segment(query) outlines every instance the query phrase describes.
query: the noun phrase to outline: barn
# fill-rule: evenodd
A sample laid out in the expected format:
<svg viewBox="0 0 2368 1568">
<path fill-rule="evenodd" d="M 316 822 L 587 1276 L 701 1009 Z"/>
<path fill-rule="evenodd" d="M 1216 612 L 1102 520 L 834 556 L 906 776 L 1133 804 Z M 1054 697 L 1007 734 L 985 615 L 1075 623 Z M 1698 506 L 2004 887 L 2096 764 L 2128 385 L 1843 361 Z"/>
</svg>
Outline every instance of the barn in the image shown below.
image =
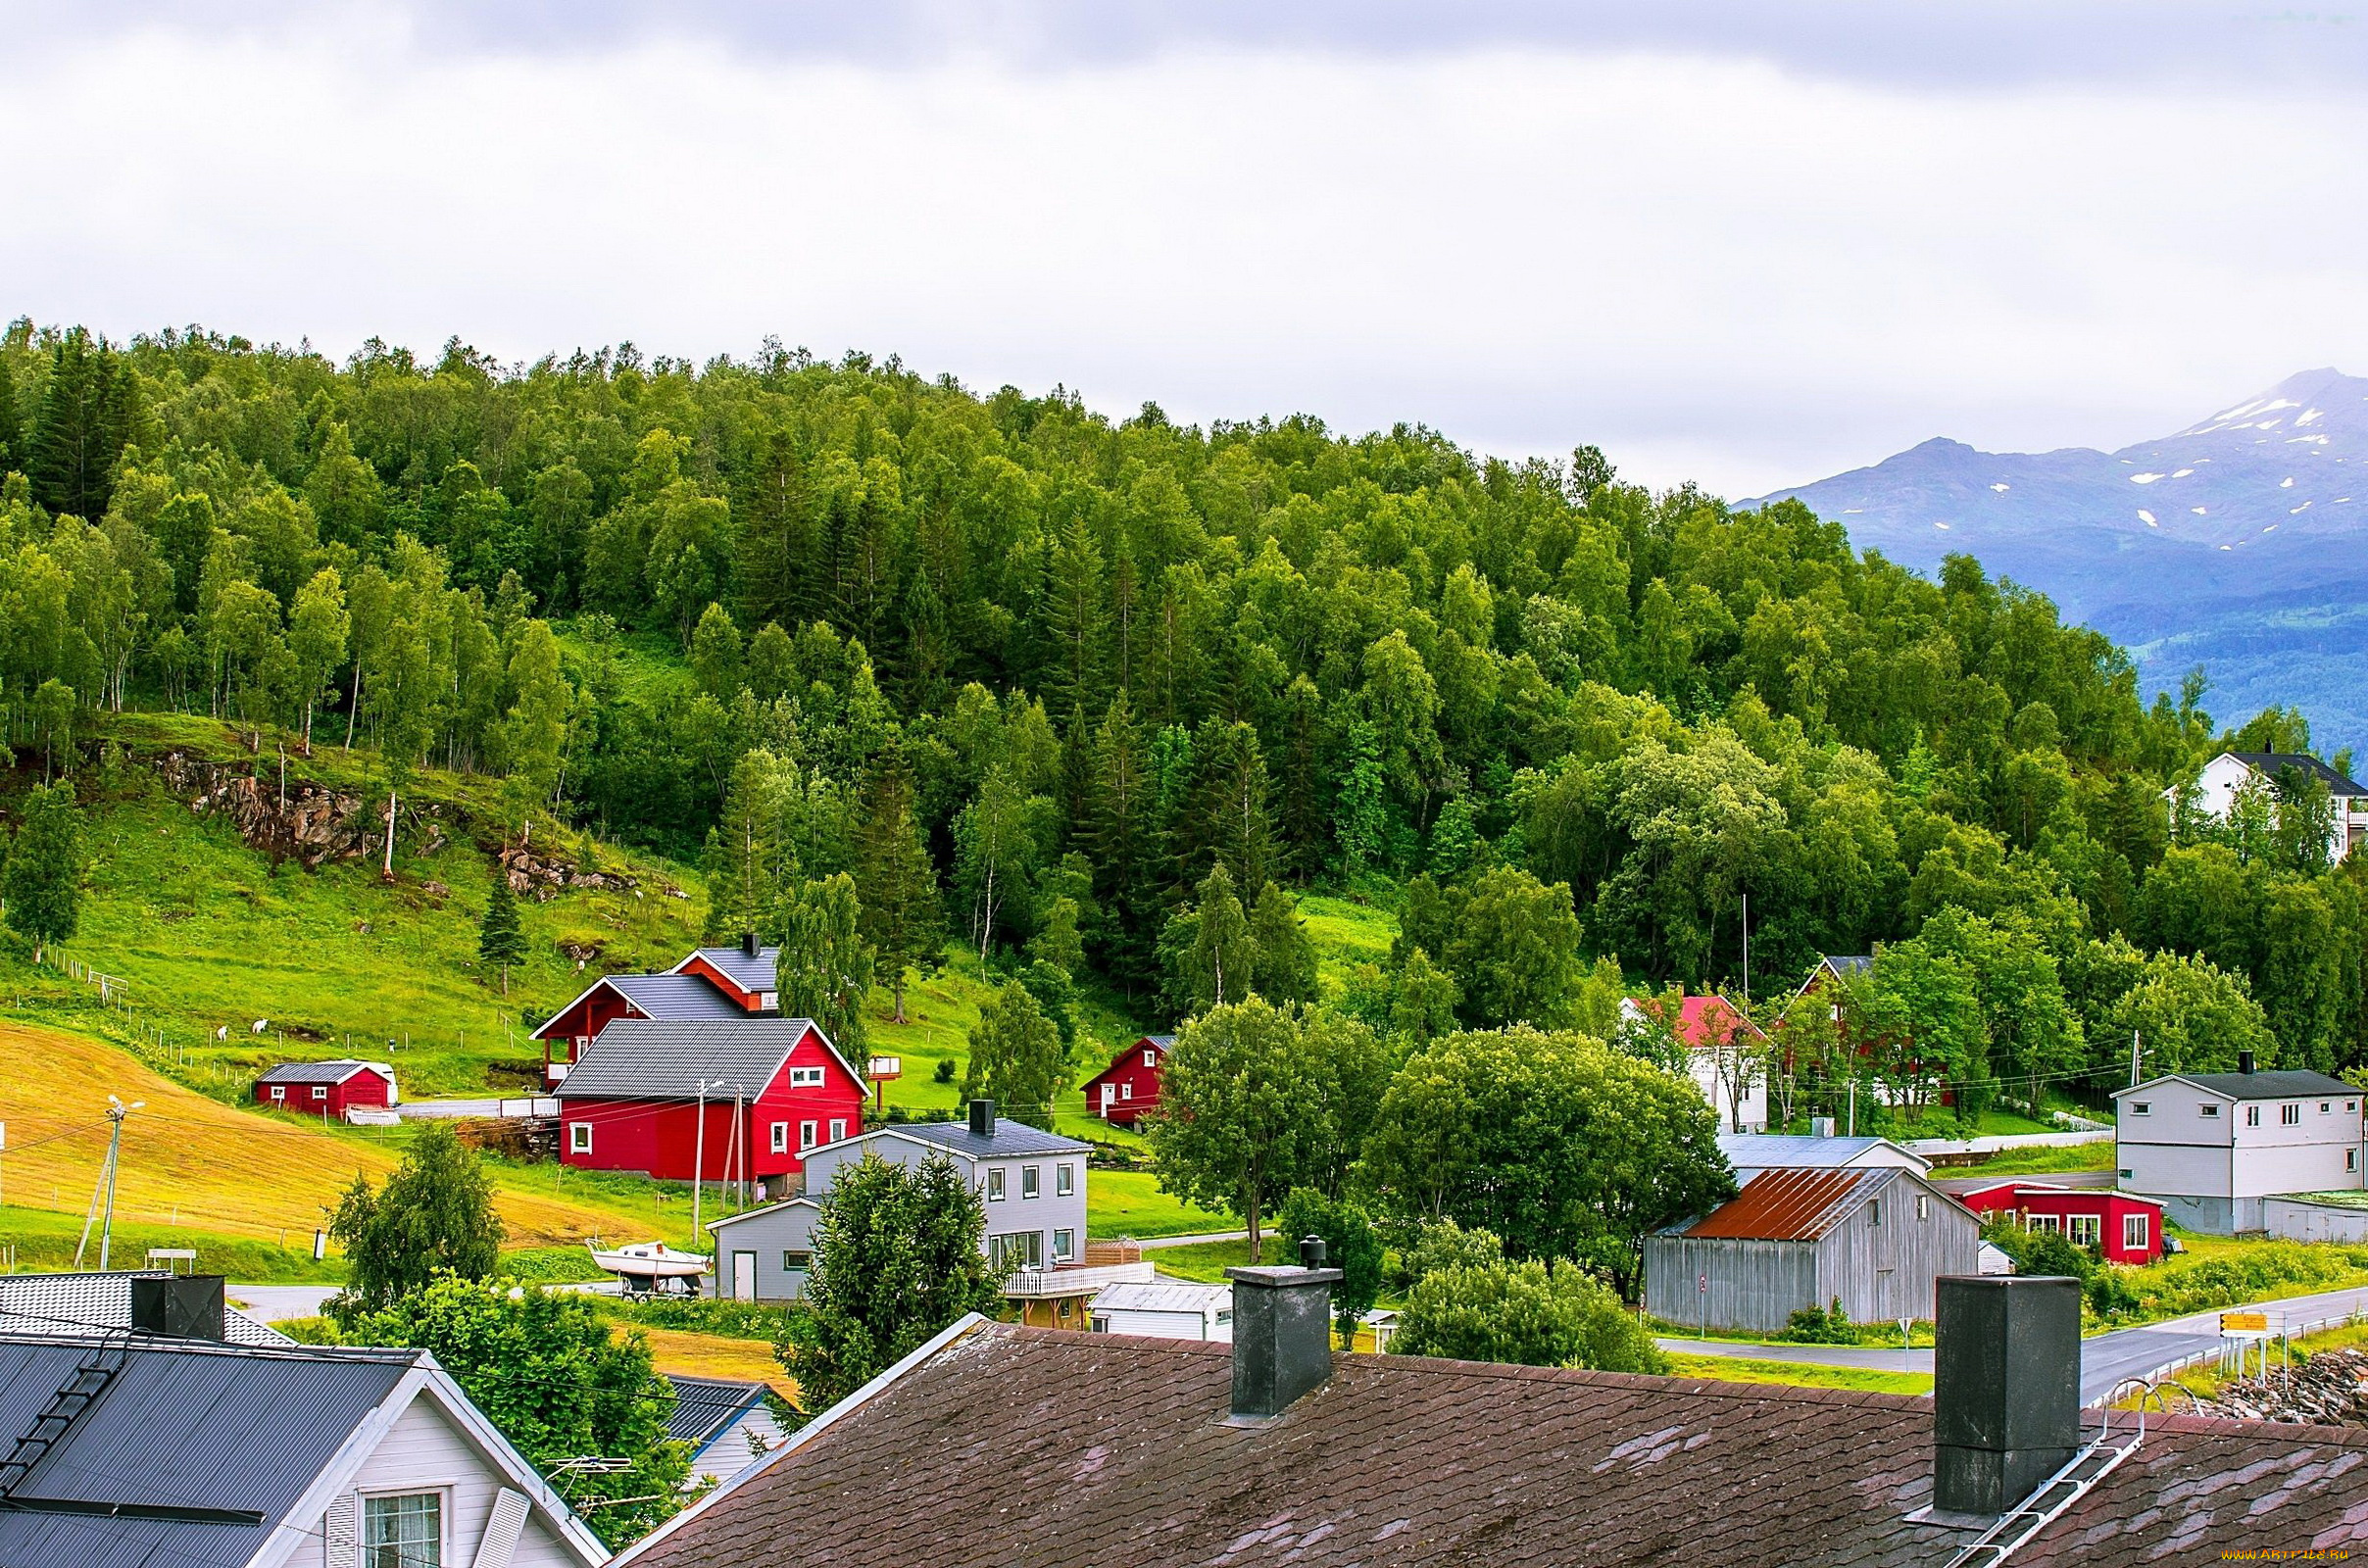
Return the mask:
<svg viewBox="0 0 2368 1568">
<path fill-rule="evenodd" d="M 393 1068 L 387 1063 L 343 1059 L 318 1062 L 281 1063 L 261 1074 L 254 1087 L 254 1102 L 267 1107 L 342 1118 L 350 1107 L 383 1109 L 401 1102 Z"/>
<path fill-rule="evenodd" d="M 1115 1054 L 1108 1066 L 1083 1086 L 1089 1111 L 1115 1125 L 1130 1127 L 1159 1104 L 1160 1067 L 1176 1037 L 1170 1035 L 1141 1037 Z"/>
<path fill-rule="evenodd" d="M 664 1179 L 803 1185 L 805 1152 L 860 1134 L 864 1082 L 812 1020 L 740 1013 L 726 1019 L 671 1020 L 621 1018 L 602 1029 L 557 1088 L 563 1125 L 562 1159 L 579 1168 L 632 1171 Z"/>
<path fill-rule="evenodd" d="M 2055 1231 L 2080 1246 L 2095 1249 L 2106 1262 L 2137 1265 L 2153 1262 L 2163 1255 L 2163 1201 L 2106 1189 L 2078 1189 L 2039 1182 L 2005 1181 L 1957 1194 L 1966 1206 L 1982 1217 L 2007 1216 L 2028 1231 Z"/>
<path fill-rule="evenodd" d="M 1795 1310 L 1839 1302 L 1852 1323 L 1932 1318 L 1938 1277 L 1979 1273 L 1980 1222 L 1971 1210 L 1910 1170 L 1871 1168 L 1767 1170 L 1748 1181 L 1738 1197 L 1698 1220 L 1648 1238 L 1644 1249 L 1648 1313 L 1672 1324 L 1756 1332 L 1781 1330 Z"/>
</svg>

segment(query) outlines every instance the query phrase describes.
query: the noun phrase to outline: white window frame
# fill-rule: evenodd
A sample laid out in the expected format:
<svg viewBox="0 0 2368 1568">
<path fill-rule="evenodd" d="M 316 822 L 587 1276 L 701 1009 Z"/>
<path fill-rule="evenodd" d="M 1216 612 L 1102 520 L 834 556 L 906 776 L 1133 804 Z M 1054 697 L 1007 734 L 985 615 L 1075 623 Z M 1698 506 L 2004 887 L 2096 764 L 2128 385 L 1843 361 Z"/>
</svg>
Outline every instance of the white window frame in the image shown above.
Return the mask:
<svg viewBox="0 0 2368 1568">
<path fill-rule="evenodd" d="M 312 1091 L 312 1099 L 316 1101 L 324 1102 L 328 1099 L 328 1086 L 315 1086 Z"/>
<path fill-rule="evenodd" d="M 758 995 L 759 1006 L 761 1010 L 769 1011 L 778 1010 L 778 991 L 761 991 Z"/>
<path fill-rule="evenodd" d="M 1131 1102 L 1133 1098 L 1133 1084 L 1129 1081 L 1120 1083 L 1120 1100 Z"/>
<path fill-rule="evenodd" d="M 568 1123 L 569 1147 L 570 1153 L 590 1153 L 593 1149 L 593 1126 L 588 1120 Z"/>
<path fill-rule="evenodd" d="M 2047 1234 L 2062 1234 L 2062 1218 L 2058 1215 L 2034 1212 L 2026 1215 L 2025 1228 L 2027 1232 Z"/>
<path fill-rule="evenodd" d="M 1058 1228 L 1053 1233 L 1052 1255 L 1055 1262 L 1072 1261 L 1074 1254 L 1074 1230 L 1069 1228 Z"/>
<path fill-rule="evenodd" d="M 2245 1105 L 2245 1123 L 2248 1128 L 2261 1126 L 2260 1106 L 2258 1103 Z"/>
<path fill-rule="evenodd" d="M 2301 1105 L 2297 1102 L 2281 1105 L 2281 1126 L 2300 1126 L 2302 1119 Z"/>
<path fill-rule="evenodd" d="M 1919 1221 L 1928 1221 L 1930 1217 L 1930 1196 L 1923 1194 L 1918 1194 L 1916 1198 L 1916 1216 Z"/>
<path fill-rule="evenodd" d="M 1072 1196 L 1075 1190 L 1074 1167 L 1070 1162 L 1060 1162 L 1056 1168 L 1056 1196 L 1063 1198 Z"/>
<path fill-rule="evenodd" d="M 2124 1214 L 2122 1247 L 2126 1250 L 2151 1250 L 2151 1216 L 2144 1212 Z"/>
<path fill-rule="evenodd" d="M 789 1070 L 789 1082 L 791 1088 L 821 1087 L 826 1083 L 826 1072 L 824 1066 L 792 1066 Z"/>
<path fill-rule="evenodd" d="M 2218 1102 L 2205 1102 L 2198 1105 L 2198 1116 L 2207 1119 L 2219 1119 L 2222 1107 Z"/>
<path fill-rule="evenodd" d="M 1158 1064 L 1158 1054 L 1156 1050 L 1147 1048 L 1144 1052 L 1144 1066 L 1148 1068 L 1156 1068 Z"/>
<path fill-rule="evenodd" d="M 452 1568 L 454 1561 L 452 1549 L 452 1488 L 417 1485 L 356 1493 L 355 1522 L 357 1558 L 360 1568 L 378 1568 L 381 1562 L 400 1564 L 402 1568 Z M 390 1553 L 369 1543 L 371 1504 L 413 1497 L 435 1497 L 437 1536 L 435 1563 L 430 1565 L 402 1549 L 401 1544 L 390 1544 L 394 1548 Z"/>
<path fill-rule="evenodd" d="M 802 1119 L 799 1123 L 799 1153 L 804 1152 L 817 1147 L 819 1126 L 817 1121 L 813 1119 Z"/>
<path fill-rule="evenodd" d="M 1042 1192 L 1041 1167 L 1032 1164 L 1021 1167 L 1020 1195 L 1021 1200 L 1030 1200 L 1039 1198 Z"/>
<path fill-rule="evenodd" d="M 2134 1102 L 2131 1106 L 2132 1114 L 2139 1116 L 2150 1115 L 2150 1102 Z"/>
<path fill-rule="evenodd" d="M 785 1121 L 776 1121 L 769 1124 L 769 1152 L 773 1153 L 784 1153 L 789 1152 L 789 1123 Z"/>
<path fill-rule="evenodd" d="M 2356 1174 L 2359 1168 L 2358 1163 L 2359 1151 L 2355 1148 L 2346 1148 L 2345 1152 L 2345 1174 Z"/>
<path fill-rule="evenodd" d="M 2075 1245 L 2097 1248 L 2101 1246 L 2101 1217 L 2094 1214 L 2073 1214 L 2068 1217 L 2065 1234 Z"/>
<path fill-rule="evenodd" d="M 276 1102 L 284 1102 L 286 1098 L 286 1089 L 284 1085 L 271 1085 L 271 1099 Z"/>
<path fill-rule="evenodd" d="M 812 1264 L 812 1252 L 810 1249 L 783 1249 L 782 1253 L 782 1270 L 786 1273 L 810 1272 Z"/>
<path fill-rule="evenodd" d="M 831 1118 L 828 1124 L 828 1142 L 834 1144 L 847 1138 L 847 1119 L 843 1118 Z"/>
<path fill-rule="evenodd" d="M 986 1182 L 986 1200 L 990 1202 L 1006 1201 L 1006 1172 L 1001 1166 L 989 1167 L 985 1174 Z"/>
</svg>

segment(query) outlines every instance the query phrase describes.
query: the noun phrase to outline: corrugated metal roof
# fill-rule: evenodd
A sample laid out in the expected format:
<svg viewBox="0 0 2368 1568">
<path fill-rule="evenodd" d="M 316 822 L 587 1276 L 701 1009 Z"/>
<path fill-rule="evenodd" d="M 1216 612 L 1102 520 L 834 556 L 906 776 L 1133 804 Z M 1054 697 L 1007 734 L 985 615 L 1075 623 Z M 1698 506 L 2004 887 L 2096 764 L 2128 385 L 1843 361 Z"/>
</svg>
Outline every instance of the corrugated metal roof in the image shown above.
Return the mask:
<svg viewBox="0 0 2368 1568">
<path fill-rule="evenodd" d="M 670 1440 L 691 1445 L 695 1451 L 704 1447 L 753 1406 L 764 1404 L 765 1385 L 750 1381 L 670 1375 L 666 1379 L 674 1390 L 675 1401 L 668 1422 L 667 1435 Z"/>
<path fill-rule="evenodd" d="M 1786 1168 L 1840 1168 L 1863 1161 L 1868 1154 L 1889 1149 L 1900 1156 L 1899 1164 L 1929 1170 L 1930 1161 L 1879 1137 L 1818 1137 L 1809 1135 L 1722 1133 L 1716 1136 L 1719 1150 L 1739 1172 Z"/>
<path fill-rule="evenodd" d="M 752 1097 L 767 1086 L 807 1031 L 823 1037 L 810 1020 L 747 1013 L 733 1006 L 728 1017 L 714 1019 L 619 1019 L 603 1028 L 556 1091 L 559 1099 L 695 1099 L 704 1080 L 713 1099 L 718 1082 L 727 1100 L 739 1085 Z M 705 981 L 682 977 L 711 991 Z"/>
<path fill-rule="evenodd" d="M 1213 1309 L 1225 1309 L 1231 1305 L 1231 1286 L 1158 1282 L 1146 1284 L 1122 1283 L 1107 1287 L 1092 1301 L 1094 1311 L 1114 1310 L 1153 1311 L 1202 1314 Z"/>
<path fill-rule="evenodd" d="M 745 1008 L 705 978 L 694 974 L 627 974 L 607 976 L 607 983 L 654 1020 L 724 1019 L 749 1016 Z"/>
<path fill-rule="evenodd" d="M 763 948 L 752 956 L 738 946 L 697 949 L 691 956 L 702 958 L 749 992 L 760 992 L 776 989 L 777 948 Z"/>
<path fill-rule="evenodd" d="M 425 1352 L 259 1348 L 135 1343 L 106 1391 L 14 1491 L 17 1496 L 262 1511 L 260 1527 L 0 1512 L 0 1562 L 12 1568 L 235 1568 L 247 1562 L 367 1416 L 383 1403 Z M 0 1337 L 0 1432 L 13 1444 L 74 1374 L 91 1346 L 70 1339 Z"/>
<path fill-rule="evenodd" d="M 277 1064 L 260 1075 L 258 1082 L 298 1084 L 340 1083 L 365 1070 L 383 1072 L 391 1082 L 394 1075 L 391 1065 L 349 1058 L 315 1062 L 294 1062 Z"/>
<path fill-rule="evenodd" d="M 1812 1242 L 1828 1234 L 1875 1191 L 1901 1173 L 1889 1168 L 1766 1170 L 1749 1181 L 1738 1197 L 1684 1230 L 1686 1237 Z"/>
<path fill-rule="evenodd" d="M 0 1331 L 42 1336 L 93 1336 L 131 1326 L 131 1280 L 136 1277 L 167 1277 L 164 1269 L 54 1274 L 0 1275 Z M 298 1342 L 225 1303 L 223 1329 L 230 1343 L 263 1346 L 291 1346 Z"/>
<path fill-rule="evenodd" d="M 992 1136 L 982 1140 L 971 1133 L 967 1121 L 905 1123 L 881 1131 L 902 1133 L 974 1158 L 1090 1152 L 1089 1144 L 1043 1131 L 1024 1123 L 999 1116 Z"/>
</svg>

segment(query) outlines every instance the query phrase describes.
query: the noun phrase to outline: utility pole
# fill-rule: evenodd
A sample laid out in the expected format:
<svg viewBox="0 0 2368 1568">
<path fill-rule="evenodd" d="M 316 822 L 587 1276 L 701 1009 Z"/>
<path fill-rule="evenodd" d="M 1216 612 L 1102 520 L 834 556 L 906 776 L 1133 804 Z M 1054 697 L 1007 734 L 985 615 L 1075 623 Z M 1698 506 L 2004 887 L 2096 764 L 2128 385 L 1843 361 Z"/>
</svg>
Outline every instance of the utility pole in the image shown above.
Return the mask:
<svg viewBox="0 0 2368 1568">
<path fill-rule="evenodd" d="M 1854 1126 L 1856 1088 L 1856 1080 L 1853 1074 L 1850 1084 L 1848 1118 L 1846 1136 L 1855 1137 Z"/>
<path fill-rule="evenodd" d="M 2132 1035 L 2132 1043 L 2130 1076 L 2130 1087 L 2136 1088 L 2141 1080 L 2141 1055 L 2140 1031 L 2134 1027 Z"/>
<path fill-rule="evenodd" d="M 99 1270 L 103 1273 L 109 1269 L 113 1215 L 120 1159 L 120 1146 L 123 1121 L 130 1112 L 144 1107 L 144 1102 L 125 1105 L 114 1096 L 110 1095 L 108 1113 L 112 1125 L 105 1179 L 106 1193 Z"/>
<path fill-rule="evenodd" d="M 1751 999 L 1750 934 L 1749 913 L 1749 896 L 1746 892 L 1742 895 L 1743 956 L 1743 977 L 1744 999 L 1748 1009 Z"/>
<path fill-rule="evenodd" d="M 700 1226 L 704 1169 L 704 1097 L 712 1085 L 702 1078 L 697 1085 L 698 1106 L 695 1135 L 693 1229 L 693 1248 L 697 1249 L 702 1233 Z"/>
</svg>

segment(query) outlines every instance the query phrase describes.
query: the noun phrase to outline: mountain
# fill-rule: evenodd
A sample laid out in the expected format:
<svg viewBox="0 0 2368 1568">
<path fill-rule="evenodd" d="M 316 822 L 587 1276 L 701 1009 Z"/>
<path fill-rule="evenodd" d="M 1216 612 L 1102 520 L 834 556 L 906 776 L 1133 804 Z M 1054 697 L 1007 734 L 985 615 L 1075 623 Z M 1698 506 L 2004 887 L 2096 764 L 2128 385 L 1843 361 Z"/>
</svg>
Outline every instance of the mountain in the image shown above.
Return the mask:
<svg viewBox="0 0 2368 1568">
<path fill-rule="evenodd" d="M 2066 612 L 2124 642 L 2138 661 L 2144 690 L 2175 689 L 2186 670 L 2200 663 L 2212 680 L 2207 706 L 2223 723 L 2239 722 L 2271 704 L 2301 707 L 2322 749 L 2368 742 L 2368 380 L 2328 368 L 2305 371 L 2171 434 L 2111 452 L 2072 447 L 2040 454 L 1994 454 L 1939 437 L 1872 466 L 1757 499 L 1796 498 L 1846 526 L 1856 545 L 1929 571 L 1950 553 L 1972 554 L 1990 571 L 2047 593 Z"/>
</svg>

